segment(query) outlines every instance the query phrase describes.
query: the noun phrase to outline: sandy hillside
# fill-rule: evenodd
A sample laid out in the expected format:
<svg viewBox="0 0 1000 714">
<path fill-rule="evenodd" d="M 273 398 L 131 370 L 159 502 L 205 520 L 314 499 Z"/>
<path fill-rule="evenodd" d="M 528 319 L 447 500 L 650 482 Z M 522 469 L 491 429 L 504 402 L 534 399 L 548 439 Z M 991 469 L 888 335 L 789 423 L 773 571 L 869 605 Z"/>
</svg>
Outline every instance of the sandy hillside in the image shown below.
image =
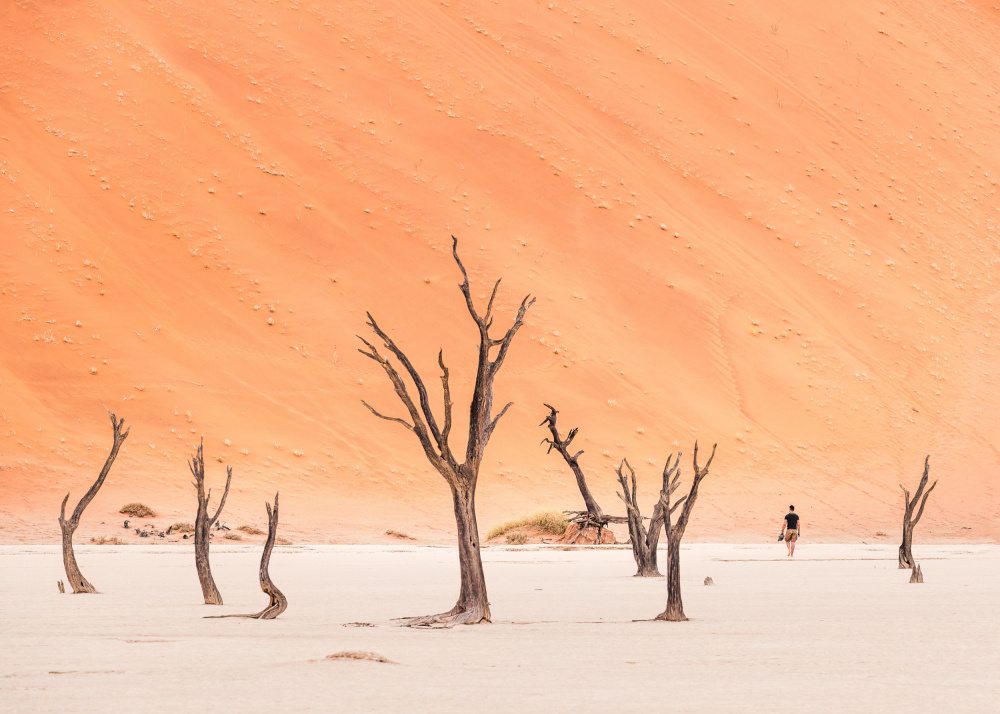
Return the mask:
<svg viewBox="0 0 1000 714">
<path fill-rule="evenodd" d="M 168 520 L 191 517 L 193 494 L 184 459 L 203 435 L 211 481 L 221 485 L 225 462 L 235 467 L 229 522 L 263 522 L 263 500 L 280 488 L 286 529 L 297 539 L 342 542 L 382 538 L 389 527 L 428 540 L 451 540 L 450 498 L 410 434 L 367 413 L 361 398 L 393 415 L 401 411 L 383 374 L 355 350 L 369 309 L 410 353 L 439 400 L 435 357 L 443 346 L 459 405 L 468 395 L 476 335 L 461 300 L 448 236 L 456 235 L 480 301 L 500 275 L 497 325 L 504 328 L 524 294 L 538 297 L 497 382 L 497 406 L 513 401 L 487 452 L 478 498 L 482 526 L 539 507 L 576 507 L 580 499 L 566 470 L 539 446 L 544 401 L 558 406 L 563 427 L 576 426 L 594 491 L 606 510 L 617 510 L 612 466 L 628 455 L 651 504 L 658 472 L 671 449 L 720 444 L 688 535 L 692 539 L 772 538 L 786 504 L 795 502 L 812 538 L 860 539 L 898 530 L 899 480 L 915 485 L 926 453 L 939 484 L 918 532 L 928 538 L 996 539 L 999 393 L 996 319 L 1000 90 L 1000 13 L 992 2 L 812 2 L 781 0 L 687 3 L 396 2 L 337 4 L 305 0 L 136 3 L 96 0 L 72 3 L 9 2 L 0 12 L 0 541 L 53 542 L 56 505 L 67 490 L 79 497 L 103 462 L 111 438 L 105 407 L 124 417 L 133 430 L 109 481 L 85 517 L 81 537 L 112 532 L 122 503 L 143 500 Z"/>
</svg>

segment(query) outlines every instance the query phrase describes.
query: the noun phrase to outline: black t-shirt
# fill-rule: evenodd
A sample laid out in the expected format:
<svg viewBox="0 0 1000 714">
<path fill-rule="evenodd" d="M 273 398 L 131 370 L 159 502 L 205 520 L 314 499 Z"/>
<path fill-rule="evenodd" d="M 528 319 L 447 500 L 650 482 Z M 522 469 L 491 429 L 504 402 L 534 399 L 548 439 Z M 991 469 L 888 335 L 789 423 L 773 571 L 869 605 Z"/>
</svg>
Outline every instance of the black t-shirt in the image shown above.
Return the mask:
<svg viewBox="0 0 1000 714">
<path fill-rule="evenodd" d="M 798 525 L 799 515 L 793 512 L 789 512 L 785 517 L 785 521 L 788 529 L 794 530 L 798 530 Z"/>
</svg>

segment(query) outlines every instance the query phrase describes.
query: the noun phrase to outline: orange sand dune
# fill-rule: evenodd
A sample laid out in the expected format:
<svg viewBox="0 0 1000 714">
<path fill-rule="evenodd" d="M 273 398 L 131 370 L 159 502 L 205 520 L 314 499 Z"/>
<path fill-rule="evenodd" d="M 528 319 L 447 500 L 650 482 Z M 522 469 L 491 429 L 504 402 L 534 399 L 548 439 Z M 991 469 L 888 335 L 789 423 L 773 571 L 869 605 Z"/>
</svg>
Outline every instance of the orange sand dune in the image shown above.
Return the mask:
<svg viewBox="0 0 1000 714">
<path fill-rule="evenodd" d="M 580 506 L 569 472 L 540 446 L 545 401 L 559 407 L 562 427 L 579 426 L 583 463 L 604 509 L 619 512 L 612 467 L 627 455 L 652 506 L 659 470 L 671 449 L 720 446 L 689 533 L 700 540 L 771 538 L 789 501 L 803 514 L 807 537 L 851 540 L 899 531 L 900 481 L 915 487 L 926 453 L 938 484 L 917 537 L 996 540 L 999 394 L 996 320 L 1000 157 L 1000 13 L 992 3 L 739 1 L 710 3 L 430 2 L 330 3 L 300 0 L 141 3 L 93 0 L 80 3 L 10 2 L 0 9 L 0 541 L 54 541 L 57 504 L 68 490 L 74 504 L 99 470 L 111 441 L 105 407 L 124 417 L 133 430 L 113 473 L 84 519 L 81 535 L 115 534 L 121 504 L 143 500 L 168 520 L 191 519 L 194 497 L 184 459 L 203 435 L 211 482 L 221 488 L 225 462 L 235 467 L 229 522 L 263 522 L 263 500 L 280 488 L 285 531 L 301 540 L 340 541 L 382 539 L 387 528 L 446 543 L 453 537 L 449 494 L 410 434 L 367 413 L 361 398 L 387 413 L 402 413 L 383 374 L 356 351 L 368 310 L 408 350 L 439 400 L 435 354 L 443 346 L 460 406 L 468 397 L 476 335 L 461 299 L 449 236 L 456 235 L 480 301 L 501 275 L 497 325 L 505 329 L 523 295 L 538 297 L 497 381 L 496 404 L 515 401 L 487 451 L 478 498 L 482 525 L 540 507 Z"/>
</svg>

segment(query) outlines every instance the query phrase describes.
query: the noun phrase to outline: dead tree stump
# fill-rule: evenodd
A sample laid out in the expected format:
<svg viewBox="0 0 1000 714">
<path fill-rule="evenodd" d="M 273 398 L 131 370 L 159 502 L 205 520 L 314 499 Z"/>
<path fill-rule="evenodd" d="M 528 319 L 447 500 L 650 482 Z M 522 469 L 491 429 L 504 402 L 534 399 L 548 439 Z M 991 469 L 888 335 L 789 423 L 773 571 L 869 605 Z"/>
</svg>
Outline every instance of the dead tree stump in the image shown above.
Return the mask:
<svg viewBox="0 0 1000 714">
<path fill-rule="evenodd" d="M 447 626 L 488 622 L 491 616 L 482 564 L 478 527 L 475 510 L 475 495 L 479 471 L 486 446 L 500 419 L 513 403 L 508 403 L 494 417 L 492 413 L 494 380 L 502 365 L 513 339 L 534 299 L 527 295 L 522 301 L 512 325 L 501 338 L 489 335 L 493 324 L 492 308 L 501 281 L 495 284 L 483 315 L 479 314 L 473 302 L 468 275 L 457 253 L 457 239 L 453 236 L 453 256 L 463 277 L 460 287 L 469 313 L 476 324 L 479 335 L 477 369 L 469 412 L 468 437 L 463 463 L 458 461 L 449 444 L 452 421 L 452 405 L 448 370 L 443 360 L 443 351 L 438 356 L 443 396 L 443 426 L 438 426 L 424 382 L 408 357 L 380 327 L 369 312 L 367 324 L 408 375 L 417 395 L 414 401 L 400 372 L 376 346 L 359 336 L 365 347 L 360 352 L 377 363 L 383 369 L 408 413 L 410 421 L 381 414 L 366 402 L 361 402 L 377 417 L 400 424 L 416 436 L 429 462 L 442 476 L 451 490 L 457 530 L 461 586 L 458 600 L 452 609 L 440 614 L 407 619 L 407 626 Z M 495 357 L 490 354 L 496 348 Z"/>
<path fill-rule="evenodd" d="M 106 479 L 122 445 L 128 436 L 130 429 L 124 429 L 124 419 L 118 420 L 114 414 L 109 412 L 113 428 L 113 445 L 99 476 L 77 505 L 69 519 L 64 516 L 70 493 L 63 498 L 59 517 L 62 539 L 62 550 L 64 565 L 69 583 L 75 593 L 97 593 L 96 588 L 82 576 L 75 557 L 72 540 L 84 510 L 94 498 Z"/>
<path fill-rule="evenodd" d="M 260 585 L 263 592 L 269 596 L 270 600 L 269 605 L 259 612 L 251 614 L 235 614 L 216 616 L 208 616 L 208 618 L 227 618 L 274 619 L 287 609 L 287 599 L 283 594 L 274 584 L 269 575 L 269 563 L 271 554 L 276 541 L 276 536 L 278 521 L 278 493 L 276 493 L 273 510 L 270 503 L 264 502 L 267 512 L 269 529 L 262 556 L 259 572 Z"/>
<path fill-rule="evenodd" d="M 227 465 L 227 479 L 224 491 L 215 514 L 211 518 L 208 514 L 208 505 L 211 494 L 211 488 L 206 494 L 203 449 L 203 439 L 188 464 L 194 479 L 198 502 L 194 532 L 194 547 L 197 572 L 205 604 L 222 605 L 223 600 L 212 575 L 209 562 L 210 528 L 217 523 L 227 498 L 231 482 L 232 468 Z"/>
<path fill-rule="evenodd" d="M 688 619 L 684 613 L 681 592 L 679 554 L 680 543 L 687 525 L 693 506 L 697 497 L 700 484 L 707 474 L 716 452 L 717 444 L 713 446 L 713 450 L 704 468 L 698 466 L 698 445 L 695 441 L 693 456 L 693 466 L 694 474 L 690 492 L 671 506 L 670 497 L 679 486 L 680 473 L 679 468 L 673 476 L 668 487 L 661 491 L 660 498 L 668 544 L 667 582 L 668 590 L 667 608 L 655 619 L 670 621 L 684 621 Z M 679 507 L 683 507 L 675 525 L 671 523 L 673 512 Z"/>
<path fill-rule="evenodd" d="M 628 524 L 633 553 L 637 566 L 636 577 L 660 577 L 657 560 L 658 541 L 664 525 L 664 513 L 662 503 L 659 499 L 654 507 L 648 530 L 645 528 L 637 500 L 637 488 L 635 472 L 625 458 L 616 470 L 623 492 L 618 494 L 627 507 Z M 678 451 L 676 459 L 671 467 L 672 454 L 668 459 L 663 471 L 663 489 L 668 489 L 670 476 L 679 471 L 679 459 L 682 453 Z M 624 468 L 628 470 L 631 478 L 631 490 L 629 486 L 629 480 L 623 472 Z"/>
<path fill-rule="evenodd" d="M 929 454 L 925 459 L 923 473 L 916 492 L 911 500 L 909 492 L 904 486 L 900 485 L 904 495 L 904 506 L 902 540 L 898 554 L 898 569 L 907 569 L 915 566 L 912 551 L 912 541 L 913 531 L 922 516 L 927 499 L 937 484 L 937 480 L 924 492 L 929 476 Z M 913 514 L 919 500 L 919 508 L 914 516 Z"/>
<path fill-rule="evenodd" d="M 909 582 L 912 583 L 923 583 L 924 581 L 921 568 L 919 564 L 915 564 L 912 570 L 911 575 Z"/>
</svg>

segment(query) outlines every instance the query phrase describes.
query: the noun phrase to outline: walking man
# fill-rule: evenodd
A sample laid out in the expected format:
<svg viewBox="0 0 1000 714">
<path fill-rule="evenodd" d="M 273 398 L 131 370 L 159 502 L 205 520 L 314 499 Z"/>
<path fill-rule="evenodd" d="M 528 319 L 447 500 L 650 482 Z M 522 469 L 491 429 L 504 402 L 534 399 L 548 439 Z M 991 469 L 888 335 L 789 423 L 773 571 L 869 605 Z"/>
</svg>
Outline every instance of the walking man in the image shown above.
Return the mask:
<svg viewBox="0 0 1000 714">
<path fill-rule="evenodd" d="M 789 505 L 789 512 L 784 518 L 782 535 L 788 549 L 788 557 L 794 557 L 795 545 L 801 531 L 799 515 L 794 512 L 794 505 Z"/>
</svg>

